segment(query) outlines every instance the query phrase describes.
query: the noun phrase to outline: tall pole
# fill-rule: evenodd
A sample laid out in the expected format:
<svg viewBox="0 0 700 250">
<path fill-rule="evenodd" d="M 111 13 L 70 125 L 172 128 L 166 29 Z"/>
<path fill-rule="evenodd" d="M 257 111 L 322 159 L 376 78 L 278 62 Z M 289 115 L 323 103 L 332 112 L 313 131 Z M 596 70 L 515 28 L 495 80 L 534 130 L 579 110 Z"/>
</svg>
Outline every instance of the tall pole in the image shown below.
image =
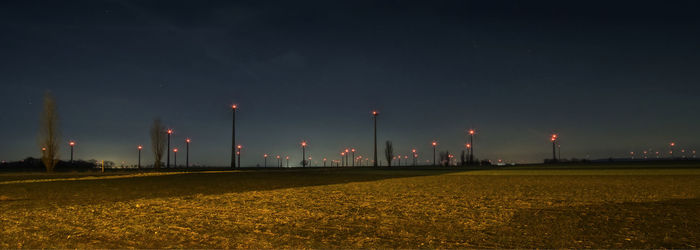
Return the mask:
<svg viewBox="0 0 700 250">
<path fill-rule="evenodd" d="M 286 156 L 286 168 L 289 168 L 289 156 Z"/>
<path fill-rule="evenodd" d="M 166 167 L 169 168 L 170 166 L 170 143 L 172 131 L 171 129 L 168 129 L 167 134 L 168 135 L 167 140 L 167 154 Z"/>
<path fill-rule="evenodd" d="M 231 162 L 230 167 L 233 169 L 237 168 L 236 167 L 236 144 L 235 139 L 236 135 L 235 124 L 235 116 L 237 109 L 237 105 L 235 104 L 233 105 L 232 106 L 232 143 Z"/>
<path fill-rule="evenodd" d="M 556 152 L 556 147 L 557 135 L 555 134 L 553 134 L 551 139 L 552 143 L 552 149 L 553 157 L 553 161 L 555 162 L 557 161 Z"/>
<path fill-rule="evenodd" d="M 468 157 L 467 161 L 468 165 L 471 165 L 472 163 L 471 153 L 472 149 L 471 147 L 472 147 L 470 143 L 467 143 L 466 145 L 466 149 L 468 154 L 467 159 Z"/>
<path fill-rule="evenodd" d="M 188 139 L 186 139 L 186 168 L 190 167 L 189 166 L 189 146 L 191 141 L 188 137 Z"/>
<path fill-rule="evenodd" d="M 469 153 L 469 163 L 472 164 L 473 164 L 474 160 L 474 153 L 473 155 L 474 148 L 474 144 L 473 140 L 475 132 L 473 129 L 470 129 L 469 131 L 470 139 L 469 146 L 470 144 Z"/>
<path fill-rule="evenodd" d="M 433 141 L 432 143 L 433 151 L 433 166 L 437 165 L 436 164 L 436 150 L 437 142 Z"/>
<path fill-rule="evenodd" d="M 345 149 L 345 164 L 346 166 L 350 166 L 350 164 L 348 160 L 349 152 L 349 150 L 347 149 Z"/>
<path fill-rule="evenodd" d="M 352 163 L 352 167 L 355 167 L 355 162 L 356 160 L 354 155 L 355 151 L 354 147 L 352 150 L 351 148 L 353 162 Z"/>
<path fill-rule="evenodd" d="M 377 119 L 378 113 L 377 111 L 373 111 L 372 113 L 374 122 L 374 157 L 373 166 L 375 167 L 379 166 L 377 164 L 378 161 L 377 156 Z"/>
<path fill-rule="evenodd" d="M 174 154 L 174 167 L 177 168 L 177 153 L 178 149 L 176 148 L 173 150 Z"/>
<path fill-rule="evenodd" d="M 416 166 L 417 157 L 416 150 L 417 149 L 412 149 L 413 162 L 413 166 Z"/>
<path fill-rule="evenodd" d="M 74 151 L 75 142 L 71 141 L 69 143 L 71 151 L 70 152 L 70 162 L 72 165 L 73 161 Z"/>
<path fill-rule="evenodd" d="M 142 146 L 140 145 L 136 148 L 138 148 L 138 167 L 140 170 L 141 166 L 141 156 Z"/>
<path fill-rule="evenodd" d="M 238 162 L 237 166 L 240 168 L 241 166 L 241 162 L 240 164 L 241 158 L 241 150 L 242 146 L 240 145 L 238 145 L 237 148 L 238 152 L 237 153 L 237 164 Z"/>
<path fill-rule="evenodd" d="M 264 155 L 264 167 L 266 168 L 267 167 L 266 162 L 267 156 L 269 155 L 265 154 Z"/>
<path fill-rule="evenodd" d="M 302 147 L 302 167 L 305 167 L 306 165 L 305 149 L 306 145 L 307 145 L 305 141 L 302 141 L 301 145 Z"/>
</svg>

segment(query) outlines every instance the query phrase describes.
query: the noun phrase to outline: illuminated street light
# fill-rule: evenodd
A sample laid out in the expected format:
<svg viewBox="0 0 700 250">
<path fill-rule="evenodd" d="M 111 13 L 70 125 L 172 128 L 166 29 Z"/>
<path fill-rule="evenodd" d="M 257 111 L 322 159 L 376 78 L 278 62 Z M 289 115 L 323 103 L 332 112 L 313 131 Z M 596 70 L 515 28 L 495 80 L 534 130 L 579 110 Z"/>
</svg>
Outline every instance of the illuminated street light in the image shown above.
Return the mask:
<svg viewBox="0 0 700 250">
<path fill-rule="evenodd" d="M 350 153 L 349 149 L 346 148 L 345 151 L 345 166 L 350 166 L 350 164 L 348 160 L 348 157 Z"/>
<path fill-rule="evenodd" d="M 556 154 L 556 150 L 557 134 L 552 134 L 551 138 L 552 144 L 553 162 L 557 162 Z"/>
<path fill-rule="evenodd" d="M 167 132 L 167 154 L 166 167 L 169 168 L 170 166 L 170 145 L 171 135 L 173 132 L 173 130 L 172 129 L 168 129 Z"/>
<path fill-rule="evenodd" d="M 469 143 L 468 142 L 465 146 L 468 154 L 468 160 L 467 158 L 468 164 L 471 164 L 471 157 L 472 153 L 471 155 L 472 145 Z"/>
<path fill-rule="evenodd" d="M 353 148 L 351 149 L 353 161 L 352 166 L 353 167 L 355 167 L 355 157 L 354 155 L 356 150 Z"/>
<path fill-rule="evenodd" d="M 469 164 L 473 164 L 474 162 L 473 145 L 474 145 L 473 138 L 474 140 L 475 131 L 474 129 L 470 129 L 468 132 L 468 133 L 470 137 L 469 148 L 470 146 L 469 155 Z"/>
<path fill-rule="evenodd" d="M 309 166 L 311 167 L 312 166 L 311 163 L 312 157 L 308 157 Z"/>
<path fill-rule="evenodd" d="M 670 145 L 670 149 L 669 154 L 670 152 L 670 158 L 673 159 L 673 154 L 675 143 L 676 142 L 670 142 L 669 145 Z"/>
<path fill-rule="evenodd" d="M 326 167 L 326 164 L 327 158 L 324 157 L 323 160 L 323 166 Z"/>
<path fill-rule="evenodd" d="M 240 163 L 241 159 L 241 151 L 242 147 L 241 145 L 237 145 L 237 163 L 238 163 L 237 165 L 240 169 L 241 165 Z"/>
<path fill-rule="evenodd" d="M 191 140 L 188 138 L 185 140 L 186 144 L 186 168 L 190 167 L 189 166 L 189 148 Z"/>
<path fill-rule="evenodd" d="M 308 144 L 304 141 L 301 142 L 302 150 L 302 167 L 305 167 L 306 165 L 305 149 L 307 145 Z"/>
<path fill-rule="evenodd" d="M 70 141 L 69 144 L 71 150 L 70 155 L 70 162 L 72 165 L 73 161 L 74 151 L 74 147 L 76 143 L 74 141 Z"/>
<path fill-rule="evenodd" d="M 416 166 L 417 160 L 417 155 L 416 151 L 417 153 L 416 149 L 412 149 L 413 162 L 413 166 Z"/>
<path fill-rule="evenodd" d="M 277 161 L 277 165 L 280 169 L 282 166 L 282 161 L 280 156 L 278 155 L 276 157 Z"/>
<path fill-rule="evenodd" d="M 289 168 L 289 156 L 287 156 L 285 157 L 286 161 L 286 167 Z"/>
<path fill-rule="evenodd" d="M 377 117 L 379 113 L 378 111 L 374 110 L 373 112 L 372 110 L 372 115 L 374 123 L 374 155 L 373 166 L 376 167 L 377 167 Z"/>
<path fill-rule="evenodd" d="M 236 139 L 235 141 L 236 136 L 235 123 L 236 119 L 235 119 L 238 106 L 236 105 L 238 104 L 234 104 L 231 106 L 232 110 L 232 148 L 231 159 L 230 168 L 235 169 L 237 164 L 236 163 Z M 240 163 L 239 166 L 237 167 L 240 167 Z"/>
<path fill-rule="evenodd" d="M 268 156 L 268 154 L 264 154 L 264 167 L 266 168 L 267 167 L 266 162 L 266 160 Z"/>
<path fill-rule="evenodd" d="M 437 165 L 436 164 L 436 150 L 437 142 L 435 141 L 432 142 L 433 152 L 433 166 Z"/>
<path fill-rule="evenodd" d="M 173 149 L 174 155 L 174 167 L 177 168 L 177 155 L 178 149 L 176 148 Z"/>
<path fill-rule="evenodd" d="M 141 166 L 141 152 L 143 148 L 142 145 L 138 145 L 137 150 L 138 148 L 138 167 L 140 170 Z"/>
</svg>

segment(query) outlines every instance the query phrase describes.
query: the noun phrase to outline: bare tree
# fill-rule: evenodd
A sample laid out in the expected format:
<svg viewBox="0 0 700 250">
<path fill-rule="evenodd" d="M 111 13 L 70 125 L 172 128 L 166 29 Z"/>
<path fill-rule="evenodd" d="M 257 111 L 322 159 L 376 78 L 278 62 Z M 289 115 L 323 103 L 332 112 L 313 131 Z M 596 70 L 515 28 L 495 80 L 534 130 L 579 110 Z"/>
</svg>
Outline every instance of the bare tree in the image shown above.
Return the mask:
<svg viewBox="0 0 700 250">
<path fill-rule="evenodd" d="M 150 133 L 152 146 L 152 150 L 154 155 L 154 168 L 158 170 L 161 166 L 161 162 L 165 147 L 166 130 L 160 119 L 155 119 L 151 128 Z"/>
<path fill-rule="evenodd" d="M 388 165 L 388 167 L 391 167 L 392 160 L 394 156 L 392 141 L 386 141 L 385 151 L 385 155 Z"/>
<path fill-rule="evenodd" d="M 52 94 L 50 92 L 46 92 L 44 96 L 44 106 L 40 120 L 39 142 L 42 152 L 42 161 L 48 173 L 49 172 L 53 172 L 54 168 L 58 162 L 58 152 L 59 148 L 58 139 L 59 135 L 58 122 L 58 116 L 56 108 L 56 104 Z"/>
</svg>

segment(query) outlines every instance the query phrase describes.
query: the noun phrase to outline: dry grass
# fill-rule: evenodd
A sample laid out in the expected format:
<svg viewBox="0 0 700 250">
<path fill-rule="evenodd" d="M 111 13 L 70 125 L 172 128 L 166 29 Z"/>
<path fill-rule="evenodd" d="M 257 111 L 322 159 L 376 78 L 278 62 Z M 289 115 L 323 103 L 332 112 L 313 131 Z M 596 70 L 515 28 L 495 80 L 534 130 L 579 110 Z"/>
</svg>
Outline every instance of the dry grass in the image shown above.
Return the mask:
<svg viewBox="0 0 700 250">
<path fill-rule="evenodd" d="M 248 171 L 228 173 L 198 173 L 162 175 L 129 176 L 37 182 L 15 182 L 0 184 L 0 235 L 0 248 L 354 248 L 468 248 L 472 247 L 619 248 L 697 248 L 699 243 L 700 221 L 700 170 L 691 169 L 667 170 L 654 174 L 631 170 L 614 173 L 539 170 L 541 174 L 518 170 L 473 172 L 352 170 L 271 171 Z"/>
</svg>

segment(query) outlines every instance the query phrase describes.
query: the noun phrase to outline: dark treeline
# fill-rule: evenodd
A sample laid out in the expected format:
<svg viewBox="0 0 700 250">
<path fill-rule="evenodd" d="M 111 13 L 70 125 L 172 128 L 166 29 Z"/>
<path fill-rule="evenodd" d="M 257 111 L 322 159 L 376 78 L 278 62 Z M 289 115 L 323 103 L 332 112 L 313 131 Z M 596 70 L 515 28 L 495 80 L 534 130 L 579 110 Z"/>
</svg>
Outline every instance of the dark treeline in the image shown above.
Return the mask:
<svg viewBox="0 0 700 250">
<path fill-rule="evenodd" d="M 44 164 L 40 158 L 35 158 L 29 157 L 23 160 L 11 162 L 6 162 L 0 163 L 0 171 L 45 171 L 46 169 Z M 68 161 L 58 161 L 55 167 L 55 171 L 69 172 L 74 171 L 89 171 L 93 170 L 99 166 L 98 162 L 95 160 L 86 161 L 82 160 L 74 160 L 72 163 Z M 105 162 L 106 167 L 112 167 L 114 163 L 110 162 Z"/>
</svg>

